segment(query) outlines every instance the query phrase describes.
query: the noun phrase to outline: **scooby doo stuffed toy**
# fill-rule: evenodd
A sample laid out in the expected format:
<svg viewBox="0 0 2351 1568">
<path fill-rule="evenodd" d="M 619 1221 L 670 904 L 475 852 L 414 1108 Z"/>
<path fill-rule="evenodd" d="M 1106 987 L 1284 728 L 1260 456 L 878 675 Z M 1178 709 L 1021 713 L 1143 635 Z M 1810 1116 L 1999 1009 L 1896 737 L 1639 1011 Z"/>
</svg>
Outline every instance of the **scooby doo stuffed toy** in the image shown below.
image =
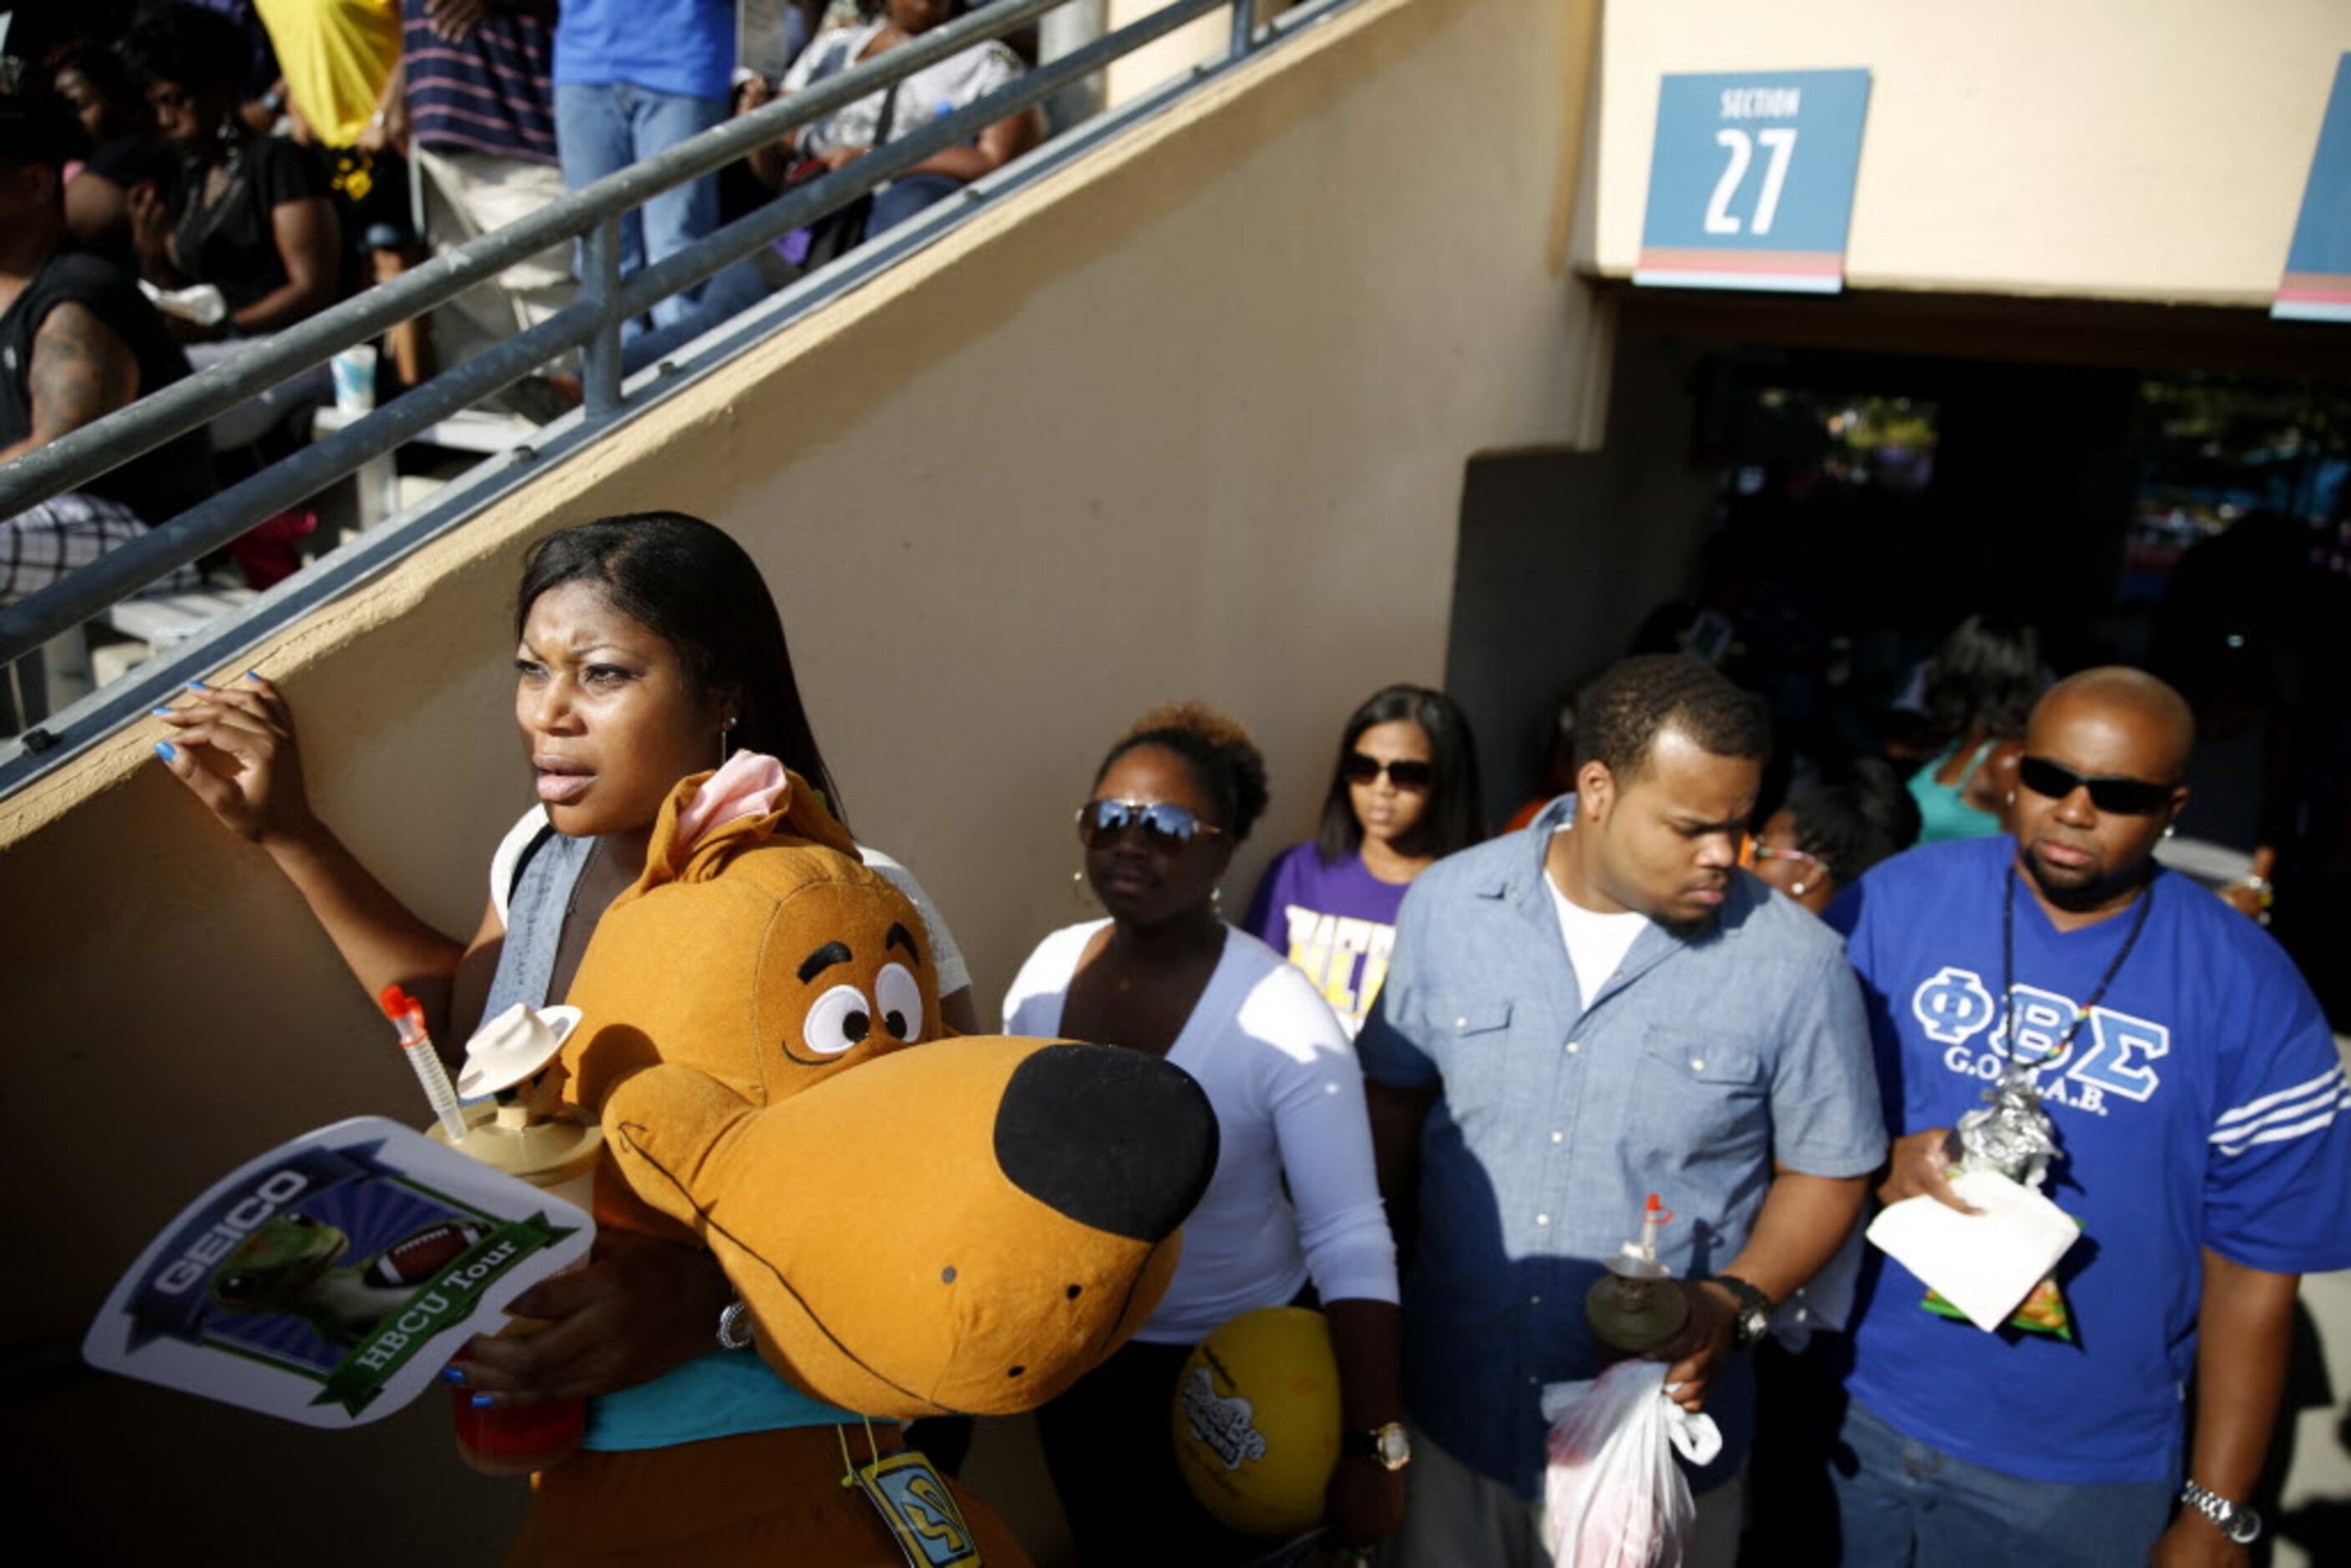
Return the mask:
<svg viewBox="0 0 2351 1568">
<path fill-rule="evenodd" d="M 643 878 L 603 915 L 568 996 L 583 1016 L 564 1047 L 568 1097 L 601 1119 L 609 1153 L 596 1182 L 598 1222 L 707 1246 L 738 1291 L 755 1354 L 711 1353 L 734 1386 L 801 1408 L 786 1427 L 612 1451 L 596 1445 L 540 1476 L 535 1512 L 508 1562 L 893 1563 L 1021 1561 L 993 1516 L 924 1467 L 858 1479 L 848 1473 L 870 1456 L 888 1473 L 896 1432 L 868 1418 L 1015 1412 L 1040 1406 L 1111 1353 L 1147 1318 L 1174 1270 L 1180 1223 L 1205 1187 L 1217 1155 L 1215 1117 L 1196 1082 L 1158 1059 L 1096 1045 L 948 1035 L 939 1023 L 935 970 L 921 916 L 890 883 L 868 868 L 813 791 L 771 759 L 741 753 L 722 770 L 682 782 L 658 819 Z"/>
</svg>

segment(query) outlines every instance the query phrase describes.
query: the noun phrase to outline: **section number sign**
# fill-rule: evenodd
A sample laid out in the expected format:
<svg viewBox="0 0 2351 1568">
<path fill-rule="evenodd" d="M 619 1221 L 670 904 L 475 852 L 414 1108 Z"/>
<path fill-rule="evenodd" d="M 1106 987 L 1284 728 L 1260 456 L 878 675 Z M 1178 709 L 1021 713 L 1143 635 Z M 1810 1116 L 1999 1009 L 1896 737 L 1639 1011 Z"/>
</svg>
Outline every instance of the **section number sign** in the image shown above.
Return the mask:
<svg viewBox="0 0 2351 1568">
<path fill-rule="evenodd" d="M 1844 251 L 1870 84 L 1865 68 L 1667 75 L 1663 78 L 1636 285 L 1832 293 L 1843 287 Z"/>
<path fill-rule="evenodd" d="M 2339 58 L 2282 280 L 2271 312 L 2274 319 L 2351 322 L 2351 52 Z"/>
</svg>

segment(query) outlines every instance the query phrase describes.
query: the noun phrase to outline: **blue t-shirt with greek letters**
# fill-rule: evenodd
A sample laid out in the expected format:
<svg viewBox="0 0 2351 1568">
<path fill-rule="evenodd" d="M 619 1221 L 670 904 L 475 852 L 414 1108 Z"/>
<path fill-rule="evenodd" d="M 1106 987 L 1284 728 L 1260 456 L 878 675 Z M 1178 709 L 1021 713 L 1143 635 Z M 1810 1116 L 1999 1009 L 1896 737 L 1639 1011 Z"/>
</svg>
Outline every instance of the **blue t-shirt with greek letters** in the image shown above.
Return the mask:
<svg viewBox="0 0 2351 1568">
<path fill-rule="evenodd" d="M 2012 895 L 2014 1031 L 2019 1053 L 2043 1061 L 2037 1077 L 2063 1152 L 2045 1190 L 2085 1230 L 2057 1270 L 2077 1326 L 2074 1343 L 2009 1330 L 1996 1335 L 1923 1310 L 1924 1284 L 1873 1248 L 1857 1303 L 1849 1391 L 1898 1430 L 1959 1458 L 2015 1476 L 2068 1483 L 2174 1481 L 2183 1455 L 2183 1399 L 2194 1364 L 2203 1247 L 2246 1267 L 2294 1274 L 2351 1266 L 2351 1092 L 2324 1014 L 2290 959 L 2259 926 L 2184 876 L 2158 871 L 2144 928 L 2108 989 L 2062 1053 L 2052 1055 L 2127 937 L 2131 909 L 2070 934 L 2054 929 L 2020 872 L 2011 891 L 2015 841 L 2005 834 L 1917 849 L 1874 868 L 1829 911 L 1864 986 L 1889 1127 L 1896 1135 L 1955 1124 L 2004 1067 L 2002 902 Z"/>
</svg>

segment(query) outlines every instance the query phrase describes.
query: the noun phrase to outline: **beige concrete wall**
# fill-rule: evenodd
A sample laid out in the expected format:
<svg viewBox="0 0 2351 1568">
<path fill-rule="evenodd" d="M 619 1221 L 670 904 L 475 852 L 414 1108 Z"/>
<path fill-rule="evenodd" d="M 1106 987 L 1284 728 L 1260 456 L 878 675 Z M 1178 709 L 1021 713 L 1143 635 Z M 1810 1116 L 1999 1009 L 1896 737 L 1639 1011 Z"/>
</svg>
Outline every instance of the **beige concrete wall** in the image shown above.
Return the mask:
<svg viewBox="0 0 2351 1568">
<path fill-rule="evenodd" d="M 785 608 L 802 681 L 860 832 L 915 866 L 970 952 L 988 1007 L 1037 937 L 1074 917 L 1072 814 L 1103 745 L 1147 703 L 1193 694 L 1228 705 L 1255 725 L 1271 757 L 1276 804 L 1227 894 L 1244 900 L 1266 854 L 1308 829 L 1334 726 L 1381 683 L 1440 677 L 1463 465 L 1475 450 L 1560 439 L 1585 327 L 1580 288 L 1548 259 L 1573 8 L 1552 0 L 1373 0 L 753 353 L 253 658 L 290 693 L 318 806 L 401 896 L 454 932 L 478 918 L 487 851 L 528 798 L 508 712 L 509 594 L 521 545 L 545 528 L 625 508 L 678 507 L 718 519 L 749 543 Z M 150 1231 L 204 1182 L 274 1140 L 362 1110 L 422 1116 L 386 1034 L 296 897 L 258 854 L 222 834 L 152 761 L 144 732 L 126 734 L 0 808 L 0 985 L 8 999 L 15 1166 L 45 1198 L 18 1209 L 19 1250 L 40 1267 L 0 1308 L 0 1341 L 37 1374 L 52 1366 Z M 167 1535 L 209 1557 L 238 1548 L 260 1495 L 275 1529 L 322 1529 L 330 1506 L 361 1518 L 442 1519 L 461 1542 L 496 1537 L 514 1495 L 459 1474 L 431 1409 L 347 1441 L 278 1428 L 124 1385 L 65 1385 L 19 1413 L 105 1437 L 48 1447 L 26 1480 L 34 1534 L 69 1520 L 89 1560 L 156 1555 Z M 415 1539 L 344 1527 L 340 1560 L 414 1561 Z M 126 1474 L 154 1489 L 152 1508 L 112 1506 Z"/>
<path fill-rule="evenodd" d="M 1638 254 L 1661 74 L 1739 69 L 1867 67 L 1873 77 L 1846 267 L 1850 287 L 2266 306 L 2279 280 L 2336 60 L 2351 45 L 2351 7 L 2337 0 L 1981 0 L 1964 5 L 1888 5 L 1880 0 L 1682 0 L 1670 5 L 1625 0 L 1605 6 L 1595 244 L 1578 258 L 1606 276 L 1629 276 Z"/>
<path fill-rule="evenodd" d="M 1498 828 L 1535 792 L 1558 705 L 1574 687 L 1624 653 L 1647 614 L 1690 586 L 1715 510 L 1717 475 L 1692 458 L 1694 351 L 1682 344 L 1625 335 L 1618 340 L 1611 381 L 1614 405 L 1604 449 L 1586 453 L 1558 446 L 1480 455 L 1468 476 L 1444 686 L 1466 711 L 1478 736 L 1489 821 Z"/>
<path fill-rule="evenodd" d="M 1232 15 L 1228 9 L 1205 15 L 1113 63 L 1104 73 L 1106 101 L 1112 108 L 1134 100 L 1197 66 L 1224 57 L 1230 49 Z M 1123 27 L 1162 7 L 1165 0 L 1108 0 L 1105 26 L 1109 31 Z"/>
</svg>

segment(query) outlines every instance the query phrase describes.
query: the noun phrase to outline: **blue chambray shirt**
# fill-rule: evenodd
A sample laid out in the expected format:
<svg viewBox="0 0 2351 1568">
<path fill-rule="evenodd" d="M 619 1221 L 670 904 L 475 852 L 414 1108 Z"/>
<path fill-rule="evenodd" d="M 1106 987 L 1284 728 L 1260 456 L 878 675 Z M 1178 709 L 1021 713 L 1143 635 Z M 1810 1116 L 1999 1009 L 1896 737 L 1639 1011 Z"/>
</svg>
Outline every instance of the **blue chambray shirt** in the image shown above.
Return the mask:
<svg viewBox="0 0 2351 1568">
<path fill-rule="evenodd" d="M 1748 873 L 1738 873 L 1713 929 L 1691 940 L 1649 926 L 1591 1005 L 1581 998 L 1543 872 L 1552 834 L 1573 817 L 1573 796 L 1555 800 L 1530 827 L 1438 862 L 1414 883 L 1400 909 L 1390 971 L 1356 1045 L 1368 1077 L 1386 1086 L 1442 1089 L 1421 1134 L 1418 1239 L 1404 1281 L 1405 1402 L 1416 1421 L 1450 1454 L 1531 1500 L 1541 1496 L 1545 1428 L 1537 1402 L 1543 1384 L 1596 1376 L 1603 1360 L 1584 1318 L 1583 1295 L 1624 1241 L 1635 1238 L 1646 1196 L 1655 1192 L 1677 1217 L 1660 1232 L 1659 1260 L 1681 1277 L 1719 1272 L 1745 1246 L 1778 1162 L 1807 1174 L 1843 1178 L 1875 1171 L 1887 1147 L 1861 994 L 1833 930 Z M 1715 1380 L 1706 1405 L 1726 1437 L 1722 1456 L 1691 1479 L 1698 1490 L 1729 1476 L 1743 1460 L 1752 1427 L 1753 1375 L 1742 1354 Z"/>
</svg>

